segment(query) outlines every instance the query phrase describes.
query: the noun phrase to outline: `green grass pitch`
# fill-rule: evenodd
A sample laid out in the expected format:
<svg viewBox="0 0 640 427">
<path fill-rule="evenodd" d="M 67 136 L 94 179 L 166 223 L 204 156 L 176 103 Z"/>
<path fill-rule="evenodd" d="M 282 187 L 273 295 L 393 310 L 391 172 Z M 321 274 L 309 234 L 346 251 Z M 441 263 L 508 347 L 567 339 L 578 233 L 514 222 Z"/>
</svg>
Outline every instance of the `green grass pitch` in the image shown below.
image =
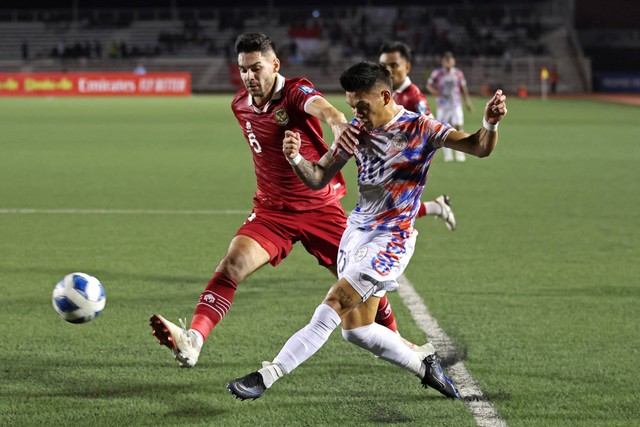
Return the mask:
<svg viewBox="0 0 640 427">
<path fill-rule="evenodd" d="M 181 370 L 151 335 L 147 318 L 156 311 L 175 321 L 180 317 L 190 318 L 197 299 L 237 228 L 250 210 L 255 183 L 249 150 L 230 111 L 230 94 L 172 99 L 1 98 L 0 108 L 0 424 L 9 426 L 60 425 L 379 426 L 472 426 L 477 424 L 464 402 L 444 399 L 435 391 L 422 389 L 414 377 L 346 343 L 336 332 L 320 352 L 256 401 L 237 402 L 224 388 L 227 381 L 255 370 L 262 360 L 270 360 L 293 332 L 305 324 L 333 281 L 300 246 L 278 268 L 265 267 L 240 285 L 232 310 L 210 337 L 195 369 Z M 406 273 L 445 332 L 454 341 L 468 369 L 509 426 L 636 426 L 640 417 L 640 108 L 588 101 L 508 99 L 509 114 L 500 126 L 500 143 L 492 157 L 445 164 L 440 153 L 435 157 L 424 198 L 450 194 L 459 227 L 453 234 L 437 219 L 418 220 L 418 248 Z M 97 275 L 107 290 L 107 305 L 102 315 L 86 325 L 66 324 L 51 308 L 51 293 L 57 280 L 75 270 Z M 397 294 L 389 295 L 403 336 L 420 343 L 426 339 Z M 353 164 L 346 169 L 349 191 L 344 208 L 354 207 L 356 190 Z M 479 128 L 484 100 L 476 99 L 476 113 L 466 115 L 467 131 Z M 342 95 L 329 97 L 350 116 Z"/>
</svg>

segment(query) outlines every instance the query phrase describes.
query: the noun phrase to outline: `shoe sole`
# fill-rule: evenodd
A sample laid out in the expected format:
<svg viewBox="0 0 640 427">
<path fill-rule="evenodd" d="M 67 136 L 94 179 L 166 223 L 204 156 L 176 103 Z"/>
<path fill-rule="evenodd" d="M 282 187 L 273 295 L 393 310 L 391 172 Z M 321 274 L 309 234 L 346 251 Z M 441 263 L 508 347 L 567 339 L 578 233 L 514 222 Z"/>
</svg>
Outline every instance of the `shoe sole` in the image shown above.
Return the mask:
<svg viewBox="0 0 640 427">
<path fill-rule="evenodd" d="M 157 315 L 153 315 L 150 319 L 150 325 L 152 328 L 152 333 L 158 340 L 160 344 L 169 348 L 170 349 L 176 354 L 178 350 L 175 341 L 168 328 L 164 323 L 161 317 Z"/>
<path fill-rule="evenodd" d="M 237 399 L 241 401 L 247 400 L 250 399 L 255 400 L 262 396 L 261 395 L 254 397 L 245 397 L 239 394 L 238 393 L 238 392 L 233 389 L 230 383 L 229 382 L 226 386 L 226 387 L 231 394 Z"/>
</svg>

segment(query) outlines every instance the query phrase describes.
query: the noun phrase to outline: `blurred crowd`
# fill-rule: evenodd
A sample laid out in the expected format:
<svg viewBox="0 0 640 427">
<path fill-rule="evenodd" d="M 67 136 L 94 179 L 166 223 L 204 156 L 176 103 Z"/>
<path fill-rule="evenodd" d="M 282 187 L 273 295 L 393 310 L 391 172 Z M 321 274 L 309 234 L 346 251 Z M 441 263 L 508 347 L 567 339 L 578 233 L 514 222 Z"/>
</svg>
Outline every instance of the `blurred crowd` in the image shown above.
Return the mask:
<svg viewBox="0 0 640 427">
<path fill-rule="evenodd" d="M 446 51 L 452 51 L 459 55 L 508 57 L 544 54 L 544 44 L 540 42 L 542 27 L 535 9 L 510 9 L 495 5 L 481 9 L 463 8 L 450 9 L 442 16 L 426 8 L 392 8 L 394 12 L 382 18 L 368 9 L 354 9 L 350 19 L 329 10 L 292 9 L 279 11 L 279 26 L 287 28 L 288 40 L 279 40 L 282 56 L 293 63 L 302 62 L 311 65 L 315 62 L 324 63 L 332 58 L 360 56 L 373 59 L 382 42 L 391 39 L 406 42 L 417 55 L 439 55 Z M 196 15 L 182 16 L 181 30 L 161 30 L 155 39 L 138 46 L 128 40 L 96 39 L 94 30 L 125 29 L 136 23 L 130 14 L 85 17 L 74 24 L 76 31 L 86 31 L 90 41 L 65 43 L 65 36 L 71 25 L 68 16 L 46 14 L 41 17 L 59 38 L 50 48 L 49 56 L 57 58 L 128 58 L 183 55 L 187 50 L 190 54 L 232 56 L 233 40 L 228 36 L 230 28 L 235 35 L 244 32 L 247 26 L 242 14 L 232 14 L 215 22 L 216 28 L 211 28 L 212 21 L 201 22 Z M 269 33 L 273 22 L 265 20 L 264 32 Z M 29 56 L 29 48 L 23 46 L 23 57 Z"/>
</svg>

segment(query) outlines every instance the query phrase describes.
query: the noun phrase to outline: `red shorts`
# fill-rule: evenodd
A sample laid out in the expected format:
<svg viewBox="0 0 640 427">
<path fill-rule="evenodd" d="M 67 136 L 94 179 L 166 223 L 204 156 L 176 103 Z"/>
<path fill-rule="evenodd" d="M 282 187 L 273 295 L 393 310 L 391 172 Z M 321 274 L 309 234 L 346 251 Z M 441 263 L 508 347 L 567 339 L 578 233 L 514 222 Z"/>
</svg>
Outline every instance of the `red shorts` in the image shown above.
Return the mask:
<svg viewBox="0 0 640 427">
<path fill-rule="evenodd" d="M 290 252 L 294 244 L 300 241 L 309 253 L 317 258 L 320 265 L 327 267 L 336 265 L 338 250 L 341 238 L 346 226 L 346 217 L 340 202 L 319 209 L 300 212 L 254 208 L 251 214 L 236 234 L 249 237 L 258 242 L 269 254 L 271 264 L 276 267 Z"/>
</svg>

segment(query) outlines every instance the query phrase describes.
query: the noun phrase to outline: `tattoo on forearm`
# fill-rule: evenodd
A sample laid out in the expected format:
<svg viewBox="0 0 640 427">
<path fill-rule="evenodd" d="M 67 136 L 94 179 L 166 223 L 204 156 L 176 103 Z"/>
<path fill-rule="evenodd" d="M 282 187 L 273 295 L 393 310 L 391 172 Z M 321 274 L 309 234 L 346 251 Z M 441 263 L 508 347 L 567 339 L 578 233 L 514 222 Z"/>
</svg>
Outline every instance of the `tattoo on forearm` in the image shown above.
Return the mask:
<svg viewBox="0 0 640 427">
<path fill-rule="evenodd" d="M 316 163 L 304 159 L 296 166 L 294 168 L 296 175 L 308 186 L 313 189 L 319 189 L 325 186 L 329 182 L 333 175 L 327 175 L 333 173 L 332 171 L 326 172 L 335 163 L 330 155 L 326 155 Z"/>
<path fill-rule="evenodd" d="M 299 163 L 295 169 L 297 175 L 303 182 L 309 186 L 313 186 L 318 184 L 321 180 L 322 177 L 318 170 L 317 166 L 313 163 L 309 161 L 304 160 Z"/>
</svg>

